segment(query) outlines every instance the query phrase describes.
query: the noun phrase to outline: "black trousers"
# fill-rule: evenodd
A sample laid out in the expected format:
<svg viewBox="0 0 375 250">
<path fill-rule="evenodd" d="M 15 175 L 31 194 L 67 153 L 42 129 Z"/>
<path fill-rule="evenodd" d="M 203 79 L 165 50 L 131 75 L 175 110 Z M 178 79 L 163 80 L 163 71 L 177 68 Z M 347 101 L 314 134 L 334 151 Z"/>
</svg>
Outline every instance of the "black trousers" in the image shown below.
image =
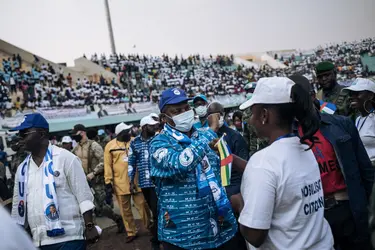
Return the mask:
<svg viewBox="0 0 375 250">
<path fill-rule="evenodd" d="M 161 243 L 158 240 L 158 232 L 157 234 L 158 228 L 158 216 L 157 209 L 158 199 L 155 190 L 155 188 L 142 188 L 142 192 L 148 205 L 151 210 L 153 219 L 153 223 L 151 226 L 150 230 L 152 235 L 152 240 L 151 238 L 152 243 L 159 244 Z"/>
<path fill-rule="evenodd" d="M 325 217 L 330 225 L 334 239 L 334 245 L 335 249 L 346 250 L 372 250 L 372 248 L 369 235 L 357 235 L 354 219 L 352 213 L 350 206 L 349 201 L 340 201 L 338 205 L 328 210 L 325 210 Z"/>
<path fill-rule="evenodd" d="M 214 249 L 221 250 L 238 250 L 237 245 L 238 243 L 236 237 L 233 238 L 224 244 L 217 248 Z M 162 242 L 163 248 L 165 250 L 182 250 L 184 249 L 179 247 L 166 242 Z"/>
</svg>

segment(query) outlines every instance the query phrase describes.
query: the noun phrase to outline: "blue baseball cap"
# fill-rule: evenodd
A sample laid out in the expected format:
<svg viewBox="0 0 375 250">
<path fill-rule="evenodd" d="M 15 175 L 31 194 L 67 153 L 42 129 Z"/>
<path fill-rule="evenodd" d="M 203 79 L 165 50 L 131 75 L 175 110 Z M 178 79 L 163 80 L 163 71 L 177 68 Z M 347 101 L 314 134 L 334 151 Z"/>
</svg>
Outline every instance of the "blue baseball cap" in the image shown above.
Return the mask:
<svg viewBox="0 0 375 250">
<path fill-rule="evenodd" d="M 99 129 L 98 132 L 99 137 L 100 136 L 104 134 L 105 134 L 105 133 L 104 129 Z"/>
<path fill-rule="evenodd" d="M 185 92 L 183 90 L 176 88 L 171 88 L 162 92 L 161 97 L 159 103 L 159 108 L 161 112 L 166 105 L 176 104 L 190 100 L 191 99 L 187 97 Z"/>
<path fill-rule="evenodd" d="M 42 128 L 49 129 L 49 125 L 46 119 L 39 113 L 31 113 L 33 114 L 29 114 L 25 115 L 20 125 L 10 130 L 11 131 L 18 131 L 27 129 L 32 128 Z"/>
<path fill-rule="evenodd" d="M 197 99 L 201 99 L 204 100 L 207 104 L 208 102 L 208 100 L 206 96 L 202 94 L 198 94 L 200 95 L 196 95 L 193 99 L 193 104 Z"/>
</svg>

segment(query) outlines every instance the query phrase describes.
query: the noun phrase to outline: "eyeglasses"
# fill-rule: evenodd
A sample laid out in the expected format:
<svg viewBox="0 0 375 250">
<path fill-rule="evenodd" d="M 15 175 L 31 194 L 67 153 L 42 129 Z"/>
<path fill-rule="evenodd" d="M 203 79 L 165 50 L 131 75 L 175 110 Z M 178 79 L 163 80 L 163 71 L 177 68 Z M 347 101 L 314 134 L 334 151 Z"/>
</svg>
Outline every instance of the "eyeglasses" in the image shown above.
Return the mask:
<svg viewBox="0 0 375 250">
<path fill-rule="evenodd" d="M 19 132 L 18 135 L 20 138 L 24 138 L 28 136 L 30 134 L 32 134 L 37 132 L 39 131 L 32 131 L 28 132 Z"/>
</svg>

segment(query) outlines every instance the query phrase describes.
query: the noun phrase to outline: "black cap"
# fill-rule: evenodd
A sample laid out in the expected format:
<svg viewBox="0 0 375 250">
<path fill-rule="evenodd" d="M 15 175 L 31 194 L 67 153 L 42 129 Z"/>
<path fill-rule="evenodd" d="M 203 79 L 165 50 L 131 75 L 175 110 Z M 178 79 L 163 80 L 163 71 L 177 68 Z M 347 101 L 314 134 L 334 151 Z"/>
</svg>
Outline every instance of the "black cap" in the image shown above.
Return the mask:
<svg viewBox="0 0 375 250">
<path fill-rule="evenodd" d="M 77 134 L 78 131 L 86 131 L 86 127 L 84 125 L 80 124 L 76 124 L 73 129 L 73 130 L 70 131 L 70 134 Z"/>
</svg>

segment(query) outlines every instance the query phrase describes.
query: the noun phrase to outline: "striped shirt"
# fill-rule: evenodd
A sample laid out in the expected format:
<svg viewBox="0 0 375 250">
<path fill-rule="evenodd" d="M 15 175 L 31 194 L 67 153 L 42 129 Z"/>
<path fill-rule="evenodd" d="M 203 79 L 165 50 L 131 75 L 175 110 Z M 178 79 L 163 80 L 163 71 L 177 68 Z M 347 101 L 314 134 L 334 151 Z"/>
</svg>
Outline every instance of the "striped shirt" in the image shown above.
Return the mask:
<svg viewBox="0 0 375 250">
<path fill-rule="evenodd" d="M 138 170 L 139 174 L 139 178 L 138 182 L 140 188 L 145 188 L 154 187 L 154 186 L 151 180 L 150 169 L 149 147 L 150 143 L 153 138 L 149 138 L 148 140 L 145 140 L 139 135 L 131 142 L 129 150 L 128 169 L 128 173 L 131 181 L 134 181 L 135 175 Z"/>
</svg>

